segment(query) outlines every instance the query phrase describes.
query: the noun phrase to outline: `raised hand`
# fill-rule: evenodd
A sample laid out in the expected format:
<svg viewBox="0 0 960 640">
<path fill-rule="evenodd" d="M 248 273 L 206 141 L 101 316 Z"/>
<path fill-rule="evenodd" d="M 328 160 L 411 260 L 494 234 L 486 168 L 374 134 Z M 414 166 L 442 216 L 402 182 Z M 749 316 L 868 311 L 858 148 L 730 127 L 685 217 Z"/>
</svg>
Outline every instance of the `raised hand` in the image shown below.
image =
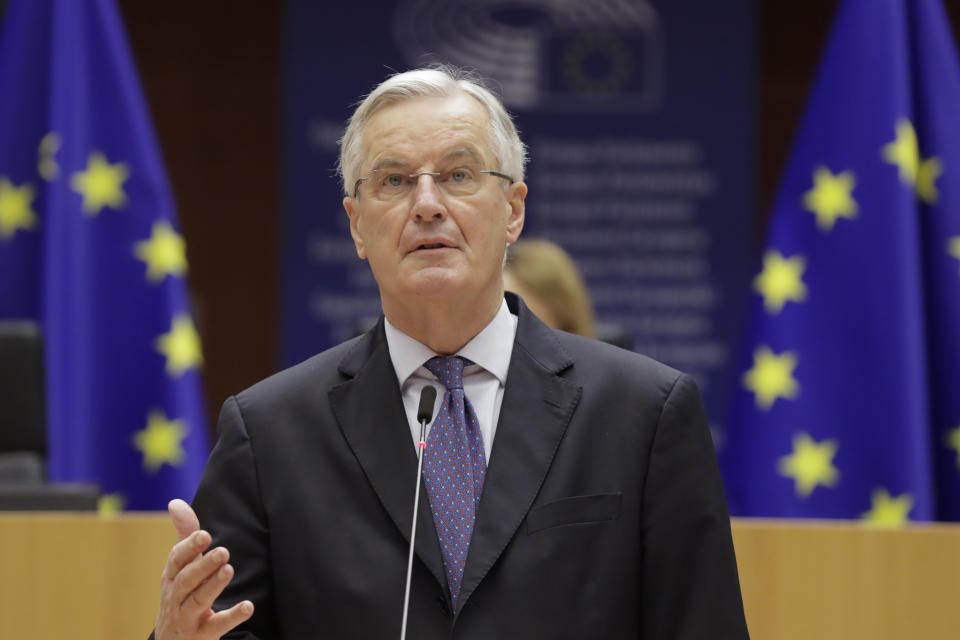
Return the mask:
<svg viewBox="0 0 960 640">
<path fill-rule="evenodd" d="M 228 564 L 229 551 L 221 546 L 206 552 L 212 540 L 208 532 L 200 530 L 198 518 L 190 506 L 182 500 L 176 499 L 169 502 L 168 509 L 178 533 L 179 541 L 171 550 L 161 577 L 161 602 L 155 629 L 155 640 L 215 640 L 252 616 L 254 608 L 252 602 L 245 600 L 226 610 L 215 612 L 210 607 L 234 575 L 233 568 Z"/>
</svg>

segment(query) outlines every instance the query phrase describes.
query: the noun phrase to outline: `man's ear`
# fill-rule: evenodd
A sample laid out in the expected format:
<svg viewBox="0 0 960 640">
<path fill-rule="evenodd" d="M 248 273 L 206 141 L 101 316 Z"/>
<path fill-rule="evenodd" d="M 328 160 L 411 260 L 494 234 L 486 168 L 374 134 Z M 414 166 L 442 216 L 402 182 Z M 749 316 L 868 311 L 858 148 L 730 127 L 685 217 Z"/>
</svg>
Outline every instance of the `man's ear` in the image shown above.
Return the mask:
<svg viewBox="0 0 960 640">
<path fill-rule="evenodd" d="M 356 252 L 360 259 L 366 259 L 365 245 L 358 228 L 360 215 L 360 211 L 354 198 L 348 196 L 343 199 L 343 206 L 350 220 L 350 232 L 355 245 Z"/>
<path fill-rule="evenodd" d="M 509 209 L 506 231 L 507 231 L 507 242 L 510 243 L 516 242 L 519 238 L 523 228 L 525 217 L 525 199 L 527 192 L 527 185 L 523 182 L 516 182 L 509 186 L 506 195 L 507 205 Z"/>
</svg>

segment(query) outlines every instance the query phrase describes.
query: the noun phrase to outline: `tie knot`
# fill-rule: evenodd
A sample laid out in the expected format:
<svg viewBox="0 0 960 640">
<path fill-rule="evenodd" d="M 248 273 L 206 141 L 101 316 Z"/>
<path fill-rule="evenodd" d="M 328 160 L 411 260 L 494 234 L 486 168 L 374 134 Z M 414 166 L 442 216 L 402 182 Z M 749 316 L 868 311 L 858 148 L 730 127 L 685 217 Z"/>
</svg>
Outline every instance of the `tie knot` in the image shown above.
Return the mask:
<svg viewBox="0 0 960 640">
<path fill-rule="evenodd" d="M 465 366 L 472 363 L 468 360 L 459 356 L 437 356 L 427 361 L 424 366 L 435 375 L 438 379 L 448 390 L 459 389 L 463 389 L 463 371 Z"/>
</svg>

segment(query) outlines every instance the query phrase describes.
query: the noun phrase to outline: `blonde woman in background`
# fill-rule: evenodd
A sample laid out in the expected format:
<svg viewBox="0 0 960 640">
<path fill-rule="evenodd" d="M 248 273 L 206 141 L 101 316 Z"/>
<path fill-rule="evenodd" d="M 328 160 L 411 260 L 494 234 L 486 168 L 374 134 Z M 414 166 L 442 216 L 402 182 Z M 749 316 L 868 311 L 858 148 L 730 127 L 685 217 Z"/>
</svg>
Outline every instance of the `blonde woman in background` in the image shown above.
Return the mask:
<svg viewBox="0 0 960 640">
<path fill-rule="evenodd" d="M 572 259 L 561 247 L 549 240 L 522 240 L 510 246 L 507 256 L 504 278 L 505 289 L 517 293 L 535 315 L 552 328 L 589 337 L 596 337 L 593 308 L 583 280 Z"/>
</svg>

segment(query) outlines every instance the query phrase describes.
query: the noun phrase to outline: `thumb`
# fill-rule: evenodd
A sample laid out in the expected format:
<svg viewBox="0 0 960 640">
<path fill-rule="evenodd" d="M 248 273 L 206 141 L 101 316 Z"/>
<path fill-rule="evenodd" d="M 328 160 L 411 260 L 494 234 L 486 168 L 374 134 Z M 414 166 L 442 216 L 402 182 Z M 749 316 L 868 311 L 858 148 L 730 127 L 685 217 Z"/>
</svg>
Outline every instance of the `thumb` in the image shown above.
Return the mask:
<svg viewBox="0 0 960 640">
<path fill-rule="evenodd" d="M 172 518 L 173 523 L 178 532 L 179 540 L 183 540 L 191 534 L 199 529 L 199 521 L 195 513 L 189 504 L 180 499 L 173 499 L 168 504 L 168 510 Z"/>
</svg>

